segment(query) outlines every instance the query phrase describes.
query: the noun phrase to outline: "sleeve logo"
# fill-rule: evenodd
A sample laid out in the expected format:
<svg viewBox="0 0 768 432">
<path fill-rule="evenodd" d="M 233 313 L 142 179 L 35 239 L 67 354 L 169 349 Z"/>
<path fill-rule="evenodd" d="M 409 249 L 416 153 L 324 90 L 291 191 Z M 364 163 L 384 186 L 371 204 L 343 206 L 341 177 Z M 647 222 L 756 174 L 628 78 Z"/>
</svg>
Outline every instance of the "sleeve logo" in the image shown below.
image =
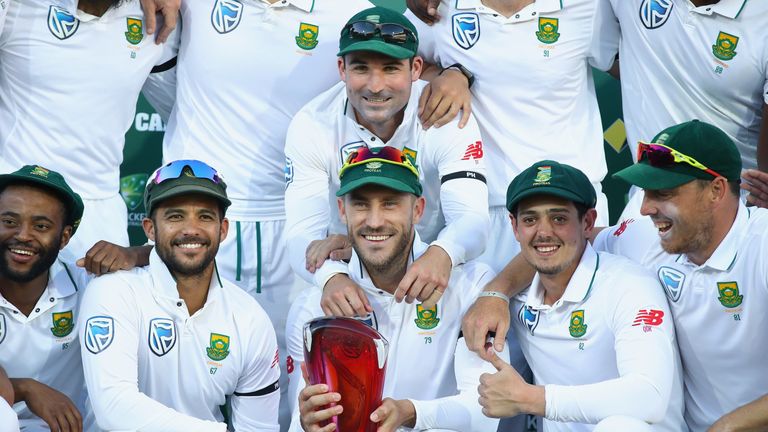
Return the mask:
<svg viewBox="0 0 768 432">
<path fill-rule="evenodd" d="M 86 321 L 84 335 L 86 349 L 94 354 L 98 354 L 108 348 L 112 342 L 114 337 L 114 321 L 112 317 L 104 316 L 96 316 L 90 318 Z"/>
<path fill-rule="evenodd" d="M 618 228 L 614 231 L 613 236 L 619 237 L 627 228 L 630 223 L 634 222 L 634 219 L 629 219 L 623 220 L 620 224 L 619 228 Z"/>
<path fill-rule="evenodd" d="M 475 143 L 468 145 L 464 155 L 461 160 L 482 159 L 484 155 L 482 143 L 481 141 L 476 141 Z"/>
<path fill-rule="evenodd" d="M 643 326 L 643 332 L 650 332 L 652 329 L 652 327 L 657 327 L 663 323 L 664 311 L 660 310 L 652 309 L 640 309 L 637 314 L 633 323 L 632 326 Z"/>
</svg>

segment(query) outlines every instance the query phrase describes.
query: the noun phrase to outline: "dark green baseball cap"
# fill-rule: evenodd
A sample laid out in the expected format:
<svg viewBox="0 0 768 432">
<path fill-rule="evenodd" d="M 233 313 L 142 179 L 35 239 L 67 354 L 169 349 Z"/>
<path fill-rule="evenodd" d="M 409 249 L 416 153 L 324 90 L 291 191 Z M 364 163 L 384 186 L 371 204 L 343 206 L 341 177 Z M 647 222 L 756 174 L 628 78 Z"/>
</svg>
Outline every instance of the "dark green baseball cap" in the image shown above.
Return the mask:
<svg viewBox="0 0 768 432">
<path fill-rule="evenodd" d="M 66 209 L 65 224 L 72 226 L 72 235 L 77 230 L 84 212 L 84 205 L 80 195 L 73 191 L 60 173 L 43 167 L 39 165 L 27 165 L 12 173 L 0 175 L 0 190 L 11 184 L 31 184 L 45 188 L 55 193 L 62 201 Z"/>
<path fill-rule="evenodd" d="M 217 171 L 203 162 L 196 160 L 178 160 L 169 163 L 155 171 L 148 180 L 144 196 L 144 203 L 147 215 L 151 215 L 152 211 L 160 202 L 176 196 L 192 194 L 198 194 L 212 197 L 219 201 L 225 212 L 231 203 L 227 196 L 225 183 Z"/>
<path fill-rule="evenodd" d="M 596 193 L 594 187 L 586 175 L 577 168 L 551 160 L 544 160 L 534 164 L 523 171 L 513 179 L 508 188 L 506 206 L 511 213 L 521 200 L 534 195 L 552 195 L 585 205 L 589 208 L 594 208 L 596 204 Z"/>
<path fill-rule="evenodd" d="M 730 181 L 739 181 L 742 167 L 741 155 L 729 136 L 716 126 L 697 120 L 693 120 L 664 129 L 654 137 L 650 144 L 658 144 L 672 149 L 688 157 Z M 614 174 L 613 176 L 644 189 L 654 190 L 674 188 L 696 179 L 713 180 L 716 175 L 685 162 L 662 163 L 649 160 L 648 154 L 643 152 L 640 161 Z"/>
<path fill-rule="evenodd" d="M 408 59 L 417 55 L 418 45 L 418 33 L 412 22 L 401 13 L 388 8 L 378 6 L 360 11 L 351 18 L 341 31 L 338 56 L 343 56 L 349 53 L 359 51 L 370 51 L 380 53 L 396 59 Z M 368 23 L 366 30 L 366 36 L 355 36 L 351 26 L 356 23 Z M 388 31 L 397 31 L 390 27 L 380 27 L 387 24 L 393 24 L 401 27 L 405 30 L 404 34 L 393 37 L 387 35 Z"/>
<path fill-rule="evenodd" d="M 416 168 L 384 159 L 372 158 L 358 163 L 346 166 L 340 171 L 340 188 L 336 194 L 340 197 L 352 191 L 365 185 L 374 184 L 380 185 L 397 191 L 414 194 L 418 197 L 422 195 L 422 187 L 420 183 Z"/>
</svg>

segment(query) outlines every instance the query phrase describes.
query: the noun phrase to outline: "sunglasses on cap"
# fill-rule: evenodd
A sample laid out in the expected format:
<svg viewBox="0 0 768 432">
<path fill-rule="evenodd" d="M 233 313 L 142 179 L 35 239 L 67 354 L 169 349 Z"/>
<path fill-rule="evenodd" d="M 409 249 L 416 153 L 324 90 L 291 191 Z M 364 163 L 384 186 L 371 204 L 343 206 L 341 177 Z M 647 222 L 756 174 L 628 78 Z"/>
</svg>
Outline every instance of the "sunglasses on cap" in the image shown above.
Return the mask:
<svg viewBox="0 0 768 432">
<path fill-rule="evenodd" d="M 412 172 L 415 176 L 419 176 L 418 170 L 412 161 L 410 157 L 395 147 L 386 146 L 374 149 L 366 147 L 362 147 L 354 150 L 347 158 L 339 173 L 340 178 L 350 168 L 361 164 L 375 161 L 393 164 L 403 166 Z"/>
<path fill-rule="evenodd" d="M 354 39 L 361 40 L 368 40 L 372 38 L 378 33 L 384 42 L 392 44 L 406 44 L 409 34 L 414 42 L 417 40 L 417 36 L 411 30 L 404 27 L 402 25 L 390 23 L 380 24 L 368 21 L 358 21 L 347 25 L 344 29 L 348 31 L 349 36 Z"/>
<path fill-rule="evenodd" d="M 652 143 L 647 143 L 640 141 L 638 145 L 637 161 L 641 160 L 643 155 L 646 155 L 648 161 L 651 166 L 661 168 L 670 166 L 677 163 L 685 163 L 693 167 L 706 172 L 714 177 L 725 177 L 702 164 L 695 159 L 676 150 L 662 144 Z"/>
<path fill-rule="evenodd" d="M 222 179 L 216 170 L 203 162 L 198 160 L 177 160 L 159 168 L 152 174 L 147 182 L 148 187 L 153 184 L 159 184 L 167 180 L 179 178 L 182 174 L 187 175 L 191 174 L 196 178 L 212 180 L 215 184 L 221 183 Z"/>
</svg>

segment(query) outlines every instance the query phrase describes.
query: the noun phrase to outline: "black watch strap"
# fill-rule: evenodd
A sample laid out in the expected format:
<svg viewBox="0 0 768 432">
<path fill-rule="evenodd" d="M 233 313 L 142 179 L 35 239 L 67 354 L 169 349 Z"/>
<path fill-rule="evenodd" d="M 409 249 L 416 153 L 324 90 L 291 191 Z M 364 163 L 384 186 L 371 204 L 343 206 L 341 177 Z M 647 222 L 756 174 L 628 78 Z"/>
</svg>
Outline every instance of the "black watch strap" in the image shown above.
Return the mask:
<svg viewBox="0 0 768 432">
<path fill-rule="evenodd" d="M 465 67 L 459 63 L 455 63 L 442 69 L 440 73 L 441 74 L 448 69 L 454 68 L 461 72 L 468 80 L 468 88 L 471 88 L 474 82 L 474 75 Z"/>
</svg>

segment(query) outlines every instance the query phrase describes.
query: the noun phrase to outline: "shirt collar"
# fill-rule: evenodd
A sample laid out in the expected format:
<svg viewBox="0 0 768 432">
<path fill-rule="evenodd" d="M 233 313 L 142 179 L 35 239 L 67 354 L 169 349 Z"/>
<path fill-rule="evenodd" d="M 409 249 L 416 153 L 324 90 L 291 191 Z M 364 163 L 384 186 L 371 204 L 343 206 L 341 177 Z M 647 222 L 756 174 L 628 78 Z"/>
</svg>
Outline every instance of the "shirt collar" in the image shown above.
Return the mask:
<svg viewBox="0 0 768 432">
<path fill-rule="evenodd" d="M 64 263 L 57 259 L 51 267 L 49 271 L 49 279 L 47 289 L 49 295 L 59 299 L 68 297 L 76 293 L 82 287 L 78 287 L 72 274 L 71 273 L 72 270 Z"/>
<path fill-rule="evenodd" d="M 355 250 L 353 249 L 351 258 L 348 266 L 350 278 L 361 286 L 365 290 L 371 292 L 378 292 L 380 291 L 373 283 Z M 415 237 L 408 261 L 407 266 L 408 267 L 425 252 L 429 245 L 421 241 L 419 234 L 415 231 Z"/>
<path fill-rule="evenodd" d="M 154 247 L 150 253 L 149 266 L 149 270 L 152 277 L 153 285 L 152 289 L 153 295 L 164 298 L 176 300 L 180 298 L 177 287 L 177 283 L 166 265 L 158 255 Z M 217 289 L 223 289 L 220 277 L 214 262 L 214 274 L 210 282 L 206 304 L 218 292 Z"/>
<path fill-rule="evenodd" d="M 526 8 L 531 7 L 537 12 L 552 12 L 561 10 L 563 8 L 562 4 L 562 0 L 535 0 L 533 4 L 526 7 Z M 472 9 L 478 11 L 490 11 L 491 9 L 483 5 L 481 0 L 455 0 L 455 9 L 462 10 Z"/>
<path fill-rule="evenodd" d="M 526 303 L 535 309 L 556 308 L 565 302 L 574 303 L 582 302 L 588 295 L 592 287 L 599 265 L 599 256 L 588 242 L 580 260 L 580 261 L 565 290 L 563 296 L 550 306 L 544 304 L 544 291 L 540 281 L 540 276 L 538 272 L 534 276 Z"/>
<path fill-rule="evenodd" d="M 696 7 L 688 0 L 687 0 L 689 7 L 696 12 L 705 15 L 711 15 L 715 13 L 727 18 L 734 19 L 739 15 L 748 0 L 720 0 L 718 3 Z"/>
<path fill-rule="evenodd" d="M 286 0 L 278 1 L 272 4 L 271 4 L 266 0 L 260 0 L 268 6 L 275 7 L 281 7 L 289 5 L 292 5 L 306 12 L 312 12 L 314 5 L 315 0 Z"/>
<path fill-rule="evenodd" d="M 720 243 L 708 260 L 702 265 L 720 271 L 728 271 L 735 260 L 738 252 L 738 247 L 743 237 L 746 233 L 746 228 L 750 216 L 749 211 L 744 204 L 740 201 L 735 219 L 729 231 Z M 685 255 L 682 262 L 691 263 Z"/>
</svg>

